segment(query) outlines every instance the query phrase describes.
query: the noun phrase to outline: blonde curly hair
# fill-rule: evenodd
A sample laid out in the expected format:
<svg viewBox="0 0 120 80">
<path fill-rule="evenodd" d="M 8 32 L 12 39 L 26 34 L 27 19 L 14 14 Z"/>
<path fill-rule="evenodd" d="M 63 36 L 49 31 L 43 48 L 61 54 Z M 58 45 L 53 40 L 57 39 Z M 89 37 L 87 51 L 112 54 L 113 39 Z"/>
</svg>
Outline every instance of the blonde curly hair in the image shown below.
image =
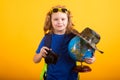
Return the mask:
<svg viewBox="0 0 120 80">
<path fill-rule="evenodd" d="M 46 17 L 44 25 L 44 33 L 46 34 L 50 33 L 50 34 L 54 33 L 53 30 L 52 24 L 51 21 L 51 17 L 52 13 L 51 10 L 53 10 L 55 8 L 65 8 L 66 10 L 66 7 L 65 6 L 61 6 L 60 5 L 56 6 L 52 7 L 52 8 L 46 15 Z M 66 13 L 68 17 L 68 22 L 66 32 L 66 34 L 70 33 L 73 28 L 74 25 L 71 18 L 72 18 L 71 13 L 68 9 Z"/>
</svg>

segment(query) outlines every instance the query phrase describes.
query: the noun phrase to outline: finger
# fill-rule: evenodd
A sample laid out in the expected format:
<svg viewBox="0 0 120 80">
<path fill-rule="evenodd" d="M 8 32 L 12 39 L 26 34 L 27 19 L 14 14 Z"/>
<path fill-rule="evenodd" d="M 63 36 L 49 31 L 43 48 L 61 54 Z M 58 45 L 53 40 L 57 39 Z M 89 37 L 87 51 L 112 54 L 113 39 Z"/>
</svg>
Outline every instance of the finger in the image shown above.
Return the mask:
<svg viewBox="0 0 120 80">
<path fill-rule="evenodd" d="M 43 47 L 43 53 L 44 51 L 47 55 L 47 51 L 50 50 L 48 47 Z"/>
<path fill-rule="evenodd" d="M 48 47 L 44 46 L 43 49 L 50 50 Z"/>
<path fill-rule="evenodd" d="M 47 49 L 49 48 L 43 47 L 42 47 L 41 49 L 41 53 L 46 53 L 47 54 L 46 48 Z"/>
<path fill-rule="evenodd" d="M 92 62 L 92 60 L 90 59 L 85 59 L 85 62 L 89 64 L 93 63 Z"/>
<path fill-rule="evenodd" d="M 94 59 L 89 60 L 90 63 L 92 63 L 96 60 Z"/>
<path fill-rule="evenodd" d="M 45 58 L 46 56 L 46 54 L 44 54 L 41 56 Z"/>
<path fill-rule="evenodd" d="M 43 54 L 47 54 L 47 51 L 44 49 L 42 50 Z"/>
</svg>

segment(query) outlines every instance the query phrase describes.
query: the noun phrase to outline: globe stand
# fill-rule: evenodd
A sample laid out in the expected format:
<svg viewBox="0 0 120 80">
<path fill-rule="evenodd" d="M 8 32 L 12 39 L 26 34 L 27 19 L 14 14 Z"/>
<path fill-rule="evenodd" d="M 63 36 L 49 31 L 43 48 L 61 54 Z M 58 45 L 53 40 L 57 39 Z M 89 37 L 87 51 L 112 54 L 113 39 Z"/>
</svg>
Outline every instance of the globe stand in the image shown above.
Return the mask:
<svg viewBox="0 0 120 80">
<path fill-rule="evenodd" d="M 82 61 L 80 66 L 75 66 L 73 69 L 73 71 L 78 72 L 90 72 L 91 70 L 92 69 L 88 66 L 81 64 L 83 63 Z"/>
</svg>

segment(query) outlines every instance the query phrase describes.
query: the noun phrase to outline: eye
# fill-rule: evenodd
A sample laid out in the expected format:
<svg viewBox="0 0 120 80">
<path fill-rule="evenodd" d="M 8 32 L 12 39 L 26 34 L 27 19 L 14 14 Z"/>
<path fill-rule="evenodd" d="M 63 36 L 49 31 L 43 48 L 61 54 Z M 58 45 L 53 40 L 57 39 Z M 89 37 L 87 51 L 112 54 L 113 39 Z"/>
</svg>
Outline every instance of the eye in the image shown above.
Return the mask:
<svg viewBox="0 0 120 80">
<path fill-rule="evenodd" d="M 54 21 L 57 21 L 58 19 L 59 18 L 54 18 Z"/>
<path fill-rule="evenodd" d="M 60 19 L 63 21 L 66 19 L 64 18 Z"/>
</svg>

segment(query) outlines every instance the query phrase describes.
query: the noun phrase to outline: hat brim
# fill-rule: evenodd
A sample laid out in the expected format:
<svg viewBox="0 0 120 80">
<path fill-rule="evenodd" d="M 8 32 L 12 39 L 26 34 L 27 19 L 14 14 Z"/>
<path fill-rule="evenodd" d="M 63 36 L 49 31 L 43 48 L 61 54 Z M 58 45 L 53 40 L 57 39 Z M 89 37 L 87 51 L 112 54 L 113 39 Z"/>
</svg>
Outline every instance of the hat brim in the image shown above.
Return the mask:
<svg viewBox="0 0 120 80">
<path fill-rule="evenodd" d="M 103 53 L 103 51 L 99 50 L 96 46 L 95 44 L 92 44 L 89 42 L 84 38 L 80 35 L 77 35 L 81 38 L 87 43 L 94 49 L 100 52 L 101 53 Z"/>
</svg>

